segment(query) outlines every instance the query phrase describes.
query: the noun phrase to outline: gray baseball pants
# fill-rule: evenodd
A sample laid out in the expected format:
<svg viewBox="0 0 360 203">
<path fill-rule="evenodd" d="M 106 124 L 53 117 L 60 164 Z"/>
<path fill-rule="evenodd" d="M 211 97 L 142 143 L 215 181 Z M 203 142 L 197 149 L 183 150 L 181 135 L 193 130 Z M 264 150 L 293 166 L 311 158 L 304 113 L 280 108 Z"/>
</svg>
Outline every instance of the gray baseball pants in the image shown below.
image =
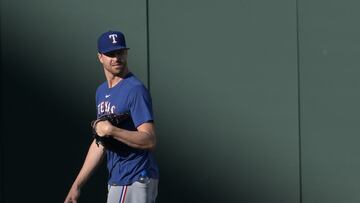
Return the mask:
<svg viewBox="0 0 360 203">
<path fill-rule="evenodd" d="M 108 192 L 107 203 L 155 203 L 158 191 L 158 180 L 149 178 L 145 183 L 139 182 L 137 181 L 130 185 L 124 186 L 115 186 L 109 185 L 108 188 Z"/>
</svg>

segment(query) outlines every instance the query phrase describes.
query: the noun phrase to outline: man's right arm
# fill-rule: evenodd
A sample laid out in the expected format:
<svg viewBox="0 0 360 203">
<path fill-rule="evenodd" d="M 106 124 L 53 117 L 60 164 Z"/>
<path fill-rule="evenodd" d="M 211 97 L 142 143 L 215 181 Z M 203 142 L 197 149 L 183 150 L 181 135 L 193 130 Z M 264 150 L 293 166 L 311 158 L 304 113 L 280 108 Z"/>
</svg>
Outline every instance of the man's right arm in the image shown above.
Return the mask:
<svg viewBox="0 0 360 203">
<path fill-rule="evenodd" d="M 105 154 L 105 150 L 103 146 L 101 145 L 97 146 L 97 145 L 94 140 L 90 146 L 86 157 L 83 165 L 69 192 L 64 202 L 65 203 L 77 203 L 77 199 L 78 199 L 80 195 L 80 191 L 82 187 L 87 181 L 102 161 Z"/>
</svg>

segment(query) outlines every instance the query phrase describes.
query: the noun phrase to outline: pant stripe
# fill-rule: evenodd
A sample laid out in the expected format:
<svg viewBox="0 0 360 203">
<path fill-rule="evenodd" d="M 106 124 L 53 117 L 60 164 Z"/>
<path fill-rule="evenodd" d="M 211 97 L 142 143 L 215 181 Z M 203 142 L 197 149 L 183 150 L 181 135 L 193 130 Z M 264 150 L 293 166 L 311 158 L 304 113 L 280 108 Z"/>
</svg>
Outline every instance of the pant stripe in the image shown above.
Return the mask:
<svg viewBox="0 0 360 203">
<path fill-rule="evenodd" d="M 124 203 L 125 201 L 127 190 L 128 186 L 123 186 L 122 193 L 121 194 L 120 203 Z"/>
<path fill-rule="evenodd" d="M 122 198 L 124 190 L 124 186 L 123 185 L 121 191 L 120 196 L 119 203 L 122 203 Z"/>
</svg>

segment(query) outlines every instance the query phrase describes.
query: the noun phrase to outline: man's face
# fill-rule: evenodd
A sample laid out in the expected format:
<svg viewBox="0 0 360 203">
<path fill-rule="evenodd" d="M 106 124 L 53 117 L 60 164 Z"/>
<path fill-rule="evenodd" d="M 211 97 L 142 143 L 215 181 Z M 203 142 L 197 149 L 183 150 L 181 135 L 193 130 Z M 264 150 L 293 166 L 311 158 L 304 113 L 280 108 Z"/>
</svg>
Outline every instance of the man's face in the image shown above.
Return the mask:
<svg viewBox="0 0 360 203">
<path fill-rule="evenodd" d="M 99 52 L 98 57 L 100 62 L 102 63 L 105 70 L 113 74 L 114 75 L 120 75 L 126 71 L 127 67 L 127 50 L 125 49 L 121 49 L 123 50 L 117 50 L 112 52 L 101 54 Z"/>
</svg>

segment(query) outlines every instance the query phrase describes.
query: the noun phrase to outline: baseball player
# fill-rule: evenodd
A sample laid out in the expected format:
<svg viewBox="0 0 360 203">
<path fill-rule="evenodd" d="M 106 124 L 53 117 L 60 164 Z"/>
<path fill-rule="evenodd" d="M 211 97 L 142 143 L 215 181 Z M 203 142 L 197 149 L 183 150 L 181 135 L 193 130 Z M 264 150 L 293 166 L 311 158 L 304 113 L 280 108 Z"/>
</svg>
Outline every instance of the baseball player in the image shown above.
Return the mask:
<svg viewBox="0 0 360 203">
<path fill-rule="evenodd" d="M 106 145 L 97 145 L 95 139 L 91 144 L 83 165 L 66 198 L 64 203 L 77 203 L 80 195 L 81 188 L 86 182 L 103 159 L 106 153 L 108 173 L 109 171 L 107 203 L 154 203 L 157 195 L 158 181 L 159 176 L 158 167 L 152 152 L 156 144 L 155 129 L 153 115 L 151 98 L 149 92 L 139 79 L 133 74 L 129 70 L 127 65 L 128 47 L 126 46 L 124 34 L 118 31 L 109 31 L 102 34 L 98 40 L 98 58 L 103 67 L 106 79 L 106 81 L 97 88 L 96 95 L 97 119 L 104 115 L 129 113 L 130 119 L 120 127 L 112 125 L 112 123 L 106 120 L 97 120 L 93 126 L 94 130 L 99 137 L 110 139 L 117 144 L 112 148 L 107 148 Z"/>
</svg>

